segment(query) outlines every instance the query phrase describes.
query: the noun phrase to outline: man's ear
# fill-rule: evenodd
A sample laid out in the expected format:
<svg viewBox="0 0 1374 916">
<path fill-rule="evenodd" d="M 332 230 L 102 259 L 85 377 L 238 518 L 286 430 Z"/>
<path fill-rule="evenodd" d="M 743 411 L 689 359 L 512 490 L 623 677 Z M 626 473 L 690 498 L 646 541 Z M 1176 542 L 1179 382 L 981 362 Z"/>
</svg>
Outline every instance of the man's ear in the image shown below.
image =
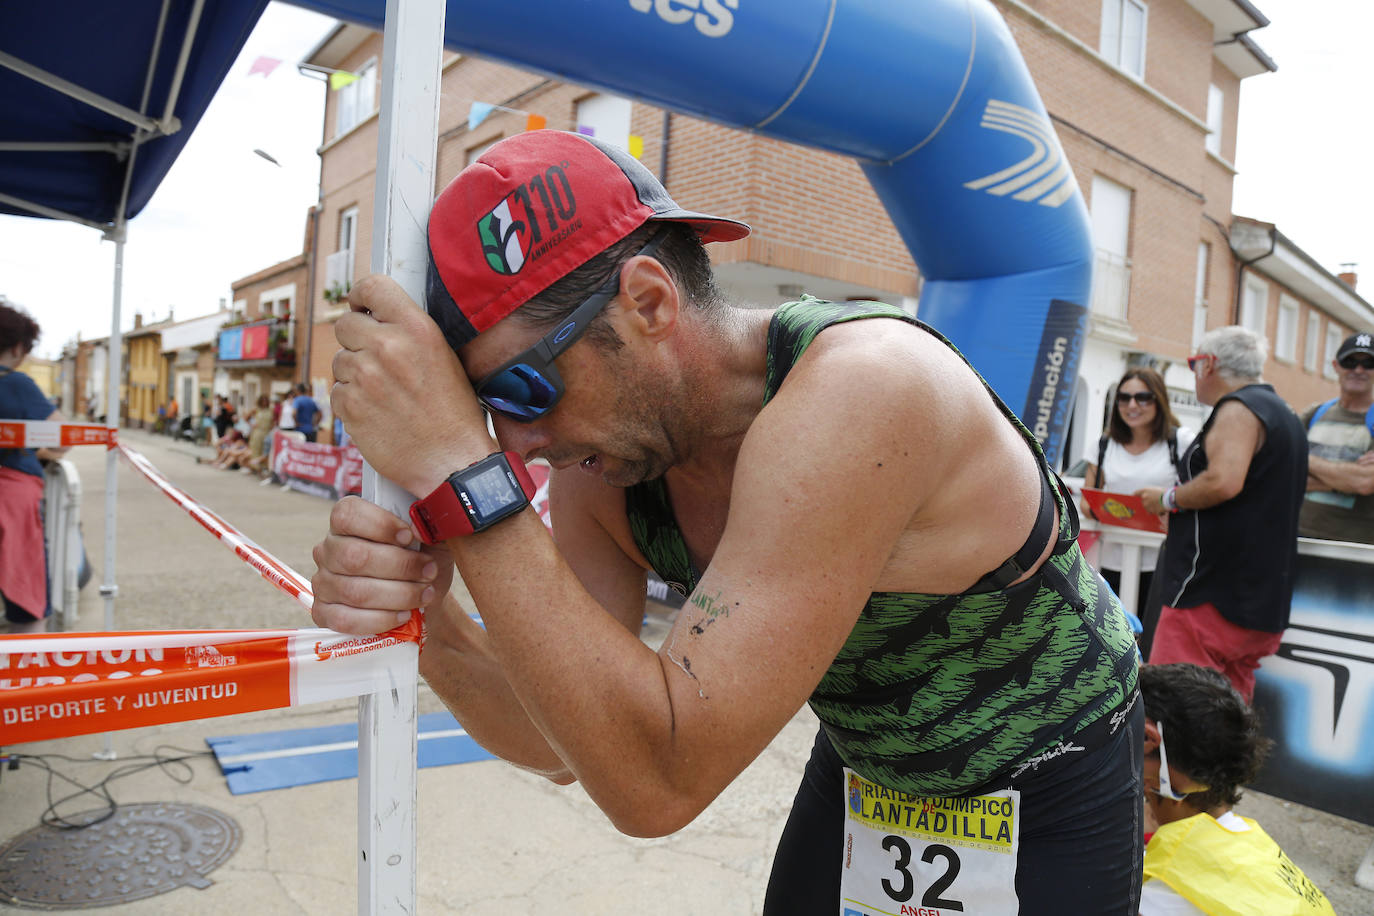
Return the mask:
<svg viewBox="0 0 1374 916">
<path fill-rule="evenodd" d="M 1160 736 L 1158 728 L 1154 720 L 1147 717 L 1145 718 L 1143 752 L 1147 755 L 1157 750 L 1160 744 Z"/>
<path fill-rule="evenodd" d="M 646 256 L 635 256 L 621 267 L 621 290 L 617 302 L 628 325 L 650 340 L 659 341 L 669 336 L 676 326 L 682 304 L 678 289 L 667 269 L 656 259 Z"/>
</svg>

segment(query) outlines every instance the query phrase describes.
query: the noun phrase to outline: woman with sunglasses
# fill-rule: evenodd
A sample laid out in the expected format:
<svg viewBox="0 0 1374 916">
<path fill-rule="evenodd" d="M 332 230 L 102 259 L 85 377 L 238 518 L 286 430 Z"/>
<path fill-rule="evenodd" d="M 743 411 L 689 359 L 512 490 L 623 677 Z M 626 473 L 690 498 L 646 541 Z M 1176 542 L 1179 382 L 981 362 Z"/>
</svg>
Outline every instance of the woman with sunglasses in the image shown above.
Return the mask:
<svg viewBox="0 0 1374 916">
<path fill-rule="evenodd" d="M 1116 386 L 1115 403 L 1106 431 L 1097 444 L 1095 463 L 1088 463 L 1084 486 L 1128 494 L 1149 486 L 1168 487 L 1176 482 L 1178 458 L 1193 440 L 1195 431 L 1179 425 L 1169 406 L 1166 386 L 1159 372 L 1147 367 L 1132 367 L 1125 372 Z M 1120 544 L 1107 542 L 1100 546 L 1099 571 L 1119 595 L 1123 550 Z M 1158 548 L 1141 548 L 1138 597 L 1142 608 L 1145 604 L 1159 552 Z M 1145 621 L 1144 643 L 1152 633 L 1154 620 Z M 1085 503 L 1083 507 L 1091 516 L 1091 510 Z"/>
<path fill-rule="evenodd" d="M 1241 799 L 1241 787 L 1256 779 L 1271 742 L 1262 736 L 1258 718 L 1222 673 L 1189 663 L 1142 666 L 1139 685 L 1145 706 L 1144 780 L 1147 810 L 1157 826 L 1146 847 L 1140 916 L 1188 916 L 1227 913 L 1335 914 L 1330 902 L 1254 820 L 1238 815 L 1232 808 Z"/>
</svg>

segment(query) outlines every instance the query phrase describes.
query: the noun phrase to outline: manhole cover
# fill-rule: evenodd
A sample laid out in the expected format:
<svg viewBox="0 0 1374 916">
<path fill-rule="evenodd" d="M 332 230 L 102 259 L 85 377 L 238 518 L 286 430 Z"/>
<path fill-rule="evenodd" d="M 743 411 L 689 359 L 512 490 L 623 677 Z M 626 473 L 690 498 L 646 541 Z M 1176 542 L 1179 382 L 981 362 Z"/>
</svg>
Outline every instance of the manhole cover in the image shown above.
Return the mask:
<svg viewBox="0 0 1374 916">
<path fill-rule="evenodd" d="M 206 807 L 185 804 L 155 803 L 120 806 L 114 816 L 85 828 L 61 830 L 44 825 L 25 832 L 0 847 L 0 902 L 37 909 L 101 907 L 143 899 L 187 885 L 203 889 L 212 883 L 204 876 L 227 860 L 238 847 L 242 833 L 237 823 L 225 814 Z M 104 809 L 66 817 L 72 823 L 89 822 L 107 813 Z"/>
</svg>

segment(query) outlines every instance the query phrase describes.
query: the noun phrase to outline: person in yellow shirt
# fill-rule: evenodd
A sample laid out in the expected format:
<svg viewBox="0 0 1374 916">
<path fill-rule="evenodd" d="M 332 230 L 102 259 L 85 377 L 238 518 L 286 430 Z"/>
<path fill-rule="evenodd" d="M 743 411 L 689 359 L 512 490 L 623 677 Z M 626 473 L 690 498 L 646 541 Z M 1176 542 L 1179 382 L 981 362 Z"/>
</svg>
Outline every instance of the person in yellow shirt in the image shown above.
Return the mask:
<svg viewBox="0 0 1374 916">
<path fill-rule="evenodd" d="M 1146 801 L 1159 826 L 1146 847 L 1140 916 L 1336 916 L 1328 900 L 1254 820 L 1237 815 L 1232 809 L 1241 796 L 1241 786 L 1256 778 L 1271 742 L 1262 736 L 1256 715 L 1222 674 L 1192 663 L 1145 665 L 1140 670 L 1140 689 L 1146 707 L 1144 776 Z"/>
</svg>

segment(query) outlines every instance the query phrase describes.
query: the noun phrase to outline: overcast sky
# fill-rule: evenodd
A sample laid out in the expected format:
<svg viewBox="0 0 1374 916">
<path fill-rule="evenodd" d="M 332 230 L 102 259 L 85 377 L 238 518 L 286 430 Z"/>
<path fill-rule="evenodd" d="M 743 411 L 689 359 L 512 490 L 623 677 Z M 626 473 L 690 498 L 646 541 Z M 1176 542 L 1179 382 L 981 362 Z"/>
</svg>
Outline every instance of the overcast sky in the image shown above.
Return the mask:
<svg viewBox="0 0 1374 916">
<path fill-rule="evenodd" d="M 146 209 L 130 223 L 125 254 L 123 312 L 126 330 L 140 311 L 147 322 L 164 318 L 173 306 L 178 320 L 210 313 L 230 294 L 230 282 L 301 252 L 307 207 L 316 200 L 324 91 L 322 81 L 299 74 L 295 65 L 333 25 L 331 19 L 277 3 L 271 4 L 184 151 Z M 1369 41 L 1374 32 L 1374 0 L 1252 0 L 1273 24 L 1251 34 L 1280 70 L 1243 81 L 1233 211 L 1238 214 L 1276 223 L 1285 235 L 1334 274 L 1348 261 L 1360 264 L 1366 299 L 1374 287 L 1374 190 L 1366 165 L 1374 145 L 1374 79 L 1371 75 Z M 86 226 L 0 215 L 0 292 L 26 307 L 44 327 L 37 355 L 55 357 L 68 340 L 109 335 L 114 245 Z M 247 74 L 259 55 L 285 61 L 268 77 Z M 252 153 L 260 147 L 280 162 L 278 167 Z"/>
</svg>

